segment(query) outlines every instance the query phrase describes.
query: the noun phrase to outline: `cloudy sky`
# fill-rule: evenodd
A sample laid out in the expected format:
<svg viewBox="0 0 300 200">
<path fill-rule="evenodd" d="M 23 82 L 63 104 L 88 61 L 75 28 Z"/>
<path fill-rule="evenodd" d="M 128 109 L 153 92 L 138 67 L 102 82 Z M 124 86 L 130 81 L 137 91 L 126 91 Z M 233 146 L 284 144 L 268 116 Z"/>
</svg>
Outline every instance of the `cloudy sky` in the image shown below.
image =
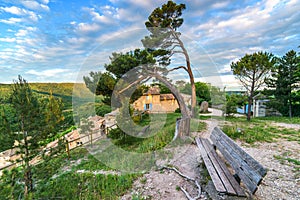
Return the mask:
<svg viewBox="0 0 300 200">
<path fill-rule="evenodd" d="M 152 10 L 166 2 L 161 0 L 36 0 L 1 0 L 0 5 L 0 83 L 10 83 L 20 74 L 30 82 L 69 82 L 82 81 L 82 74 L 86 74 L 90 71 L 102 71 L 104 64 L 109 62 L 109 57 L 112 52 L 126 51 L 142 46 L 140 41 L 147 33 L 144 24 Z M 208 0 L 195 0 L 179 1 L 174 2 L 186 4 L 186 9 L 183 14 L 184 24 L 179 30 L 190 54 L 196 78 L 203 81 L 210 82 L 220 79 L 226 88 L 240 88 L 230 71 L 230 63 L 237 60 L 247 53 L 252 53 L 256 51 L 267 51 L 279 56 L 283 55 L 288 51 L 293 49 L 299 52 L 300 38 L 300 0 L 226 0 L 222 1 Z M 178 79 L 185 79 L 184 71 L 176 74 Z M 173 64 L 180 64 L 182 59 L 178 57 L 173 59 Z"/>
</svg>

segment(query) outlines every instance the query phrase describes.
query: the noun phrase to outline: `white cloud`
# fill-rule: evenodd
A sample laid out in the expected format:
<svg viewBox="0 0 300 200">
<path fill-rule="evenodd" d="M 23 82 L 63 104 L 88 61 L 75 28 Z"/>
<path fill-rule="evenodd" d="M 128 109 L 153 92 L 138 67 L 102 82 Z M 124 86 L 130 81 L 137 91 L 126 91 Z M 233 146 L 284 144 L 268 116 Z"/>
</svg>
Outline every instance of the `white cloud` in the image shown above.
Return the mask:
<svg viewBox="0 0 300 200">
<path fill-rule="evenodd" d="M 34 70 L 32 69 L 24 73 L 38 76 L 50 77 L 53 77 L 58 75 L 59 74 L 68 72 L 70 70 L 65 69 L 57 68 L 56 69 L 52 69 L 40 71 Z"/>
<path fill-rule="evenodd" d="M 26 15 L 27 13 L 27 11 L 26 10 L 15 6 L 10 6 L 12 7 L 0 7 L 0 10 L 2 10 L 8 13 L 10 13 L 16 15 Z"/>
<path fill-rule="evenodd" d="M 41 4 L 35 1 L 31 0 L 24 0 L 20 2 L 23 4 L 22 5 L 29 9 L 39 11 L 48 11 L 50 10 L 48 6 L 47 5 Z"/>
<path fill-rule="evenodd" d="M 8 43 L 13 42 L 14 42 L 17 40 L 14 38 L 0 38 L 0 41 L 3 42 L 10 42 Z"/>
<path fill-rule="evenodd" d="M 101 27 L 100 26 L 100 25 L 93 23 L 94 24 L 83 23 L 79 23 L 77 27 L 78 30 L 82 33 L 87 33 L 92 32 L 99 31 Z"/>
<path fill-rule="evenodd" d="M 14 17 L 7 19 L 1 19 L 0 22 L 7 24 L 14 24 L 24 21 L 20 18 L 12 18 Z"/>
<path fill-rule="evenodd" d="M 34 22 L 38 21 L 41 17 L 41 16 L 36 14 L 35 12 L 26 10 L 26 9 L 21 8 L 14 6 L 10 6 L 12 7 L 0 7 L 0 10 L 2 10 L 8 13 L 13 14 L 19 16 L 23 16 L 21 17 L 27 16 L 29 20 Z M 8 23 L 14 23 L 24 21 L 26 20 L 23 18 L 18 21 L 11 21 L 14 19 L 19 19 L 17 18 L 9 18 L 11 19 L 5 21 Z M 4 19 L 3 22 L 5 23 Z"/>
</svg>

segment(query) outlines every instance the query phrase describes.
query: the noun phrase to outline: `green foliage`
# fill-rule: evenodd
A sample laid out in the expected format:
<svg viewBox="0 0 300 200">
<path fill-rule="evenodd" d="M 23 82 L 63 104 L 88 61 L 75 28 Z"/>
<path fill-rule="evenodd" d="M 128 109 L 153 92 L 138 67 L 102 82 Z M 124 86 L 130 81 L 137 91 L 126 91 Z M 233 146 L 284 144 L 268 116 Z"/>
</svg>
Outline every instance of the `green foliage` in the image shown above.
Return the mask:
<svg viewBox="0 0 300 200">
<path fill-rule="evenodd" d="M 96 93 L 96 89 L 99 81 L 102 75 L 102 73 L 98 72 L 90 72 L 89 76 L 91 77 L 85 76 L 83 77 L 86 87 L 94 94 Z"/>
<path fill-rule="evenodd" d="M 236 62 L 232 62 L 231 65 L 231 71 L 232 69 L 234 75 L 238 78 L 247 91 L 249 95 L 248 110 L 247 120 L 250 120 L 251 112 L 251 107 L 253 99 L 254 94 L 265 82 L 266 78 L 268 78 L 269 74 L 269 73 L 274 65 L 275 61 L 272 54 L 265 52 L 256 52 L 252 54 L 247 54 L 238 61 Z"/>
<path fill-rule="evenodd" d="M 154 10 L 148 18 L 148 20 L 145 24 L 147 28 L 157 27 L 162 28 L 170 28 L 170 27 L 175 30 L 180 27 L 183 23 L 183 18 L 179 18 L 182 14 L 182 11 L 187 7 L 183 4 L 178 5 L 172 1 L 168 1 L 167 4 L 162 5 L 161 9 L 159 7 Z"/>
<path fill-rule="evenodd" d="M 22 179 L 23 174 L 22 170 L 19 168 L 14 168 L 11 170 L 4 170 L 2 175 L 0 178 L 0 199 L 22 199 L 24 198 L 23 193 L 24 188 L 23 181 L 23 177 Z"/>
<path fill-rule="evenodd" d="M 160 90 L 160 94 L 168 94 L 172 93 L 170 89 L 163 84 L 157 83 L 151 84 L 152 87 L 157 86 L 158 86 Z"/>
<path fill-rule="evenodd" d="M 6 108 L 5 110 L 4 106 L 0 106 L 0 139 L 1 143 L 0 148 L 0 152 L 4 151 L 11 148 L 13 145 L 16 138 L 16 136 L 12 134 L 11 133 L 11 128 L 9 119 L 6 113 L 7 113 Z"/>
<path fill-rule="evenodd" d="M 246 142 L 250 144 L 257 142 L 272 142 L 275 140 L 282 138 L 286 139 L 290 141 L 297 141 L 300 145 L 300 138 L 299 140 L 300 133 L 292 129 L 285 129 L 277 127 L 272 126 L 270 122 L 273 118 L 253 118 L 251 122 L 246 121 L 242 118 L 229 117 L 225 120 L 230 123 L 223 126 L 222 130 L 230 137 L 234 139 L 239 139 Z M 285 117 L 281 121 L 279 117 L 277 122 L 284 122 Z"/>
<path fill-rule="evenodd" d="M 197 101 L 198 101 L 200 105 L 201 103 L 201 102 L 205 101 L 209 102 L 211 101 L 210 90 L 210 85 L 209 85 L 206 83 L 201 82 L 197 82 L 195 83 L 196 89 Z"/>
<path fill-rule="evenodd" d="M 116 83 L 116 80 L 110 73 L 106 72 L 100 76 L 96 89 L 96 95 L 111 96 L 112 94 L 112 92 Z"/>
<path fill-rule="evenodd" d="M 112 57 L 110 57 L 111 63 L 105 65 L 106 70 L 111 73 L 118 79 L 119 79 L 126 73 L 132 69 L 138 66 L 148 64 L 153 64 L 155 63 L 155 59 L 154 59 L 152 54 L 151 54 L 146 50 L 135 49 L 134 51 L 131 51 L 124 54 L 122 53 L 112 53 Z"/>
<path fill-rule="evenodd" d="M 220 90 L 218 87 L 210 85 L 210 84 L 202 82 L 195 82 L 196 90 L 197 101 L 199 104 L 200 105 L 202 101 L 207 101 L 210 105 L 214 104 L 215 105 L 221 105 L 225 103 L 225 96 L 224 92 L 220 91 Z M 180 90 L 182 93 L 191 95 L 191 84 L 189 83 L 181 83 Z"/>
<path fill-rule="evenodd" d="M 272 76 L 267 82 L 268 87 L 272 89 L 268 93 L 275 96 L 275 99 L 271 100 L 268 104 L 269 107 L 274 108 L 280 112 L 284 116 L 289 116 L 291 117 L 298 113 L 296 108 L 295 113 L 293 108 L 295 104 L 299 104 L 300 100 L 296 92 L 292 92 L 299 88 L 300 76 L 300 58 L 295 51 L 291 50 L 285 54 L 282 58 L 277 58 L 275 67 L 272 71 Z"/>
<path fill-rule="evenodd" d="M 37 180 L 36 183 L 35 193 L 27 198 L 30 199 L 107 199 L 119 199 L 130 187 L 131 189 L 133 182 L 140 176 L 137 174 L 124 174 L 120 175 L 102 174 L 95 174 L 92 172 L 99 170 L 111 170 L 92 156 L 91 156 L 85 148 L 79 148 L 72 151 L 70 160 L 67 160 L 67 155 L 65 154 L 59 155 L 43 162 L 33 167 L 34 177 Z M 16 168 L 9 171 L 4 171 L 3 175 L 0 178 L 0 199 L 24 199 L 23 192 L 23 172 L 21 168 Z M 81 173 L 76 171 L 81 170 L 85 172 Z M 74 163 L 80 163 L 77 165 Z"/>
<path fill-rule="evenodd" d="M 128 151 L 140 152 L 142 153 L 149 152 L 163 148 L 166 145 L 171 141 L 174 135 L 175 130 L 175 126 L 176 120 L 180 115 L 178 114 L 172 113 L 174 114 L 168 114 L 167 117 L 165 125 L 153 136 L 148 138 L 140 138 L 125 134 L 120 129 L 116 129 L 111 131 L 108 136 L 112 138 L 114 138 L 114 143 L 124 149 Z M 143 118 L 143 120 L 139 123 L 144 124 L 142 123 L 148 124 L 149 122 L 149 118 Z M 159 114 L 157 114 L 157 117 L 159 117 Z M 116 137 L 117 135 L 121 137 Z M 147 121 L 145 122 L 142 121 Z"/>
<path fill-rule="evenodd" d="M 230 95 L 226 95 L 226 102 L 222 109 L 223 113 L 224 113 L 228 116 L 230 116 L 236 113 L 237 113 L 237 108 L 245 105 L 247 101 L 247 97 L 243 95 L 236 94 L 232 94 Z"/>
<path fill-rule="evenodd" d="M 142 84 L 143 85 L 139 85 L 135 91 L 133 93 L 130 98 L 130 103 L 132 103 L 139 99 L 142 95 L 148 91 L 149 87 L 149 86 Z"/>
<path fill-rule="evenodd" d="M 105 105 L 100 105 L 95 108 L 96 109 L 96 113 L 99 117 L 100 116 L 104 117 L 104 115 L 111 112 L 112 111 L 111 106 Z"/>
</svg>

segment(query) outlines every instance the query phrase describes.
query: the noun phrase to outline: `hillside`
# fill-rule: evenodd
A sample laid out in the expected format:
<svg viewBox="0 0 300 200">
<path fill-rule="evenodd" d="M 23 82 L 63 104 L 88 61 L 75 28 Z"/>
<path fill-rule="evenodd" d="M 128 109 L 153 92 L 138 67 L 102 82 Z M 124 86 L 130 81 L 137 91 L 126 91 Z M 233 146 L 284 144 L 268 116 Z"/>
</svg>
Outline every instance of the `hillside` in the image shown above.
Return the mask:
<svg viewBox="0 0 300 200">
<path fill-rule="evenodd" d="M 84 83 L 29 83 L 32 89 L 36 94 L 41 95 L 48 95 L 52 92 L 53 96 L 61 98 L 65 106 L 65 109 L 71 109 L 72 105 L 72 97 L 78 97 L 81 99 L 83 99 L 91 95 L 90 91 L 86 88 Z M 12 84 L 0 84 L 0 98 L 4 99 L 8 98 L 11 92 L 11 90 Z"/>
</svg>

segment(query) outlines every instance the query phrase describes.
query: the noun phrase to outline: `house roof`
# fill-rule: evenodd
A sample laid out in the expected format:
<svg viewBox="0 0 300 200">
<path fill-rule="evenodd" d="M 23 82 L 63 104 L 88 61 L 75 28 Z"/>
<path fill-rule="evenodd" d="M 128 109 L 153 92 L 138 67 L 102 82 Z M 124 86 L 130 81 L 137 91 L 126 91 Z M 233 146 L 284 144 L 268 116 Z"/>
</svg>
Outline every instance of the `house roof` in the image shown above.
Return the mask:
<svg viewBox="0 0 300 200">
<path fill-rule="evenodd" d="M 149 88 L 147 92 L 142 95 L 150 95 L 148 94 L 155 95 L 159 95 L 160 93 L 160 88 L 158 87 L 153 87 Z"/>
<path fill-rule="evenodd" d="M 161 101 L 166 100 L 174 100 L 175 98 L 173 94 L 162 94 L 161 93 L 160 98 Z"/>
</svg>

